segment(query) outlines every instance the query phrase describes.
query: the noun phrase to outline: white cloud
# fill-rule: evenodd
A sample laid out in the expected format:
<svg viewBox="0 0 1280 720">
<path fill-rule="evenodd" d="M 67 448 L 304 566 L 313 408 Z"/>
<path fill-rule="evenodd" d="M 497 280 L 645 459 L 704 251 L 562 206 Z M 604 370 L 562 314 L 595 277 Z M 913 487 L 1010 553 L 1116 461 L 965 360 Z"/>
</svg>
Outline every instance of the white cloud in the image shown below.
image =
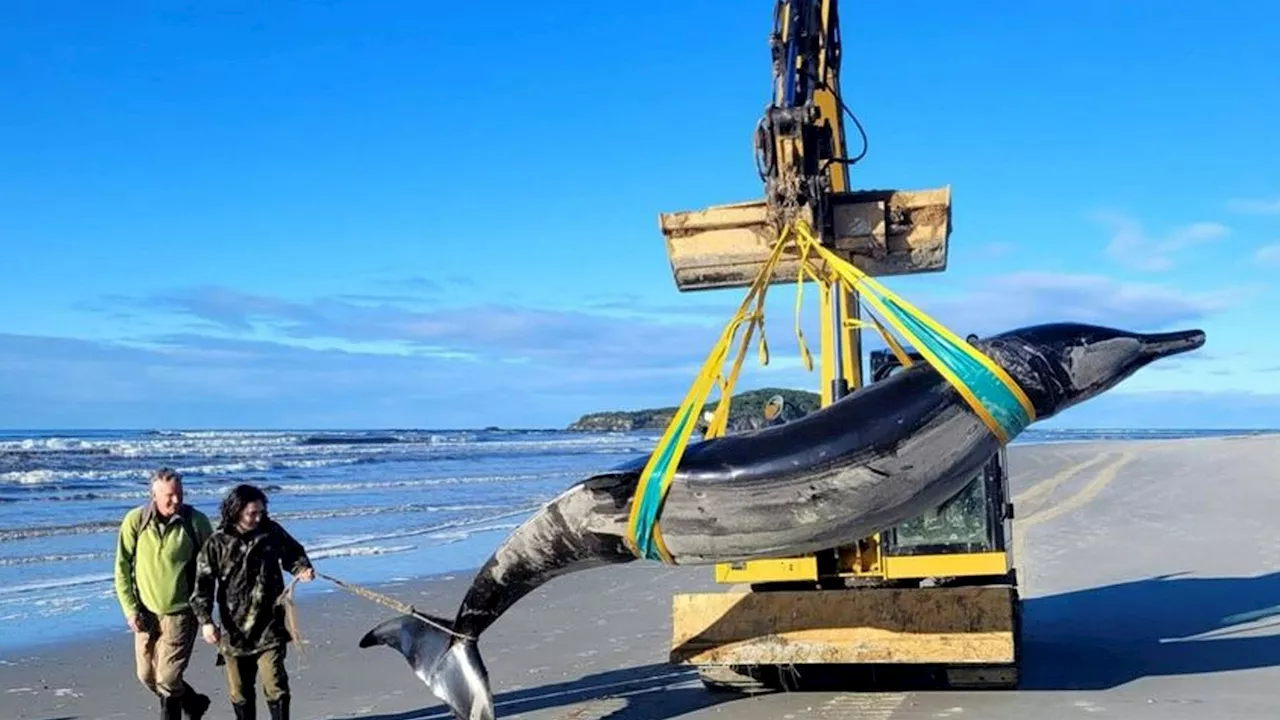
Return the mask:
<svg viewBox="0 0 1280 720">
<path fill-rule="evenodd" d="M 688 315 L 683 322 L 578 310 L 492 306 L 405 308 L 388 301 L 369 305 L 331 296 L 305 302 L 204 287 L 131 302 L 133 308 L 177 314 L 200 322 L 200 330 L 158 335 L 140 330 L 132 343 L 0 335 L 0 424 L 192 426 L 370 426 L 440 424 L 561 425 L 592 409 L 673 405 L 684 395 L 737 299 L 725 296 L 719 318 L 710 312 L 722 304 L 707 299 L 706 316 Z M 1195 326 L 1248 297 L 1240 288 L 1209 289 L 1123 281 L 1099 275 L 1034 272 L 984 277 L 948 296 L 938 284 L 905 293 L 907 299 L 957 333 L 984 335 L 1042 322 L 1080 321 L 1140 331 Z M 769 295 L 766 324 L 770 364 L 759 368 L 755 344 L 747 350 L 737 389 L 766 386 L 817 387 L 817 374 L 800 370 L 794 329 L 794 288 Z M 805 292 L 804 339 L 817 364 L 820 343 L 812 287 Z M 868 350 L 883 346 L 873 332 L 864 336 Z"/>
<path fill-rule="evenodd" d="M 1227 206 L 1230 211 L 1242 214 L 1263 214 L 1267 215 L 1280 214 L 1280 197 L 1272 199 L 1233 199 L 1227 202 Z"/>
<path fill-rule="evenodd" d="M 1112 236 L 1107 248 L 1108 255 L 1118 262 L 1135 269 L 1150 271 L 1162 271 L 1171 269 L 1174 264 L 1173 256 L 1181 251 L 1194 246 L 1223 239 L 1231 230 L 1225 225 L 1214 222 L 1198 222 L 1176 227 L 1159 237 L 1149 236 L 1137 219 L 1118 213 L 1105 211 L 1094 214 L 1095 220 L 1108 227 Z"/>
<path fill-rule="evenodd" d="M 1256 250 L 1254 254 L 1254 259 L 1257 263 L 1268 266 L 1280 266 L 1280 243 L 1272 243 L 1261 247 Z"/>
<path fill-rule="evenodd" d="M 1239 303 L 1249 295 L 1247 289 L 1235 288 L 1199 291 L 1165 284 L 1123 281 L 1101 275 L 1036 272 L 1023 272 L 980 279 L 964 294 L 957 297 L 933 299 L 921 297 L 916 305 L 959 334 L 975 333 L 982 335 L 1027 325 L 1048 322 L 1085 322 L 1139 331 L 1146 331 L 1199 321 Z"/>
</svg>

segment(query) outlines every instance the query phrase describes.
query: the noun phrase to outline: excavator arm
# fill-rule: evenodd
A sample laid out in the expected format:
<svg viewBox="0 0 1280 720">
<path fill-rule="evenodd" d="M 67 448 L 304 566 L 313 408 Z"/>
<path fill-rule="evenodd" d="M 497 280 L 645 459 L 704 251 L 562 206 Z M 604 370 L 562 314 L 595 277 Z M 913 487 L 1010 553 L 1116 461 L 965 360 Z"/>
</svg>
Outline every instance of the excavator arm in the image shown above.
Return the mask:
<svg viewBox="0 0 1280 720">
<path fill-rule="evenodd" d="M 841 96 L 841 47 L 838 0 L 777 0 L 771 34 L 772 83 L 771 102 L 755 126 L 754 145 L 756 164 L 764 189 L 764 199 L 659 215 L 677 288 L 683 291 L 750 286 L 762 270 L 782 229 L 798 219 L 814 230 L 820 243 L 872 276 L 911 274 L 945 270 L 950 225 L 950 188 L 916 191 L 882 190 L 850 191 L 849 168 L 867 153 L 866 133 Z M 824 406 L 862 384 L 860 332 L 848 320 L 858 318 L 860 304 L 836 283 L 820 289 L 823 349 L 820 385 Z M 770 283 L 795 282 L 801 270 L 798 257 L 786 255 L 773 266 Z M 845 118 L 859 131 L 858 154 L 848 155 Z"/>
<path fill-rule="evenodd" d="M 788 219 L 803 219 L 823 244 L 870 275 L 879 276 L 945 271 L 950 224 L 950 188 L 922 190 L 850 190 L 847 170 L 867 153 L 866 134 L 841 97 L 841 47 L 837 0 L 777 0 L 771 36 L 772 88 L 770 104 L 755 126 L 754 151 L 765 194 L 762 199 L 661 214 L 659 220 L 677 288 L 683 291 L 749 286 L 757 276 Z M 798 268 L 794 259 L 785 258 L 774 267 L 771 283 L 795 282 Z M 846 147 L 846 116 L 859 133 L 858 153 L 850 157 Z"/>
<path fill-rule="evenodd" d="M 810 225 L 823 235 L 832 234 L 831 198 L 848 190 L 848 166 L 858 161 L 866 153 L 866 135 L 862 133 L 862 150 L 852 159 L 846 153 L 842 111 L 847 111 L 839 96 L 840 48 L 837 0 L 781 0 L 775 6 L 774 25 L 770 40 L 774 83 L 772 102 L 758 123 L 755 135 L 757 168 L 765 187 L 766 201 L 777 217 L 803 211 Z M 851 113 L 847 113 L 861 131 L 861 126 Z"/>
</svg>

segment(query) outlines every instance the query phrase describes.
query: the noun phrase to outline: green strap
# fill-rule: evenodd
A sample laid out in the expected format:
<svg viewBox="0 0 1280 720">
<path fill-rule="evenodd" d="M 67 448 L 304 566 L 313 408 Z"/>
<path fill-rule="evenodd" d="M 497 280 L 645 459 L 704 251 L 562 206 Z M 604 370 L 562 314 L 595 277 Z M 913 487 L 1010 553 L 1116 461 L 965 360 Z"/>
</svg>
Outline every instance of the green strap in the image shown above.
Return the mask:
<svg viewBox="0 0 1280 720">
<path fill-rule="evenodd" d="M 953 383 L 957 381 L 974 396 L 1003 430 L 1006 443 L 1017 436 L 1031 423 L 1031 419 L 1019 400 L 1008 386 L 974 356 L 978 351 L 970 346 L 960 347 L 920 321 L 915 315 L 907 311 L 891 298 L 886 298 L 882 301 L 896 312 L 897 320 L 909 329 L 914 338 L 921 346 L 922 351 L 926 348 L 936 357 L 937 363 L 954 375 Z"/>
<path fill-rule="evenodd" d="M 695 405 L 690 405 L 681 416 L 675 433 L 671 435 L 669 442 L 658 450 L 660 456 L 649 474 L 641 477 L 639 484 L 641 493 L 636 502 L 639 504 L 634 537 L 637 551 L 643 559 L 656 560 L 663 560 L 662 556 L 657 552 L 653 538 L 653 530 L 657 515 L 662 503 L 664 491 L 662 480 L 674 458 L 675 450 L 681 439 L 686 433 Z"/>
</svg>

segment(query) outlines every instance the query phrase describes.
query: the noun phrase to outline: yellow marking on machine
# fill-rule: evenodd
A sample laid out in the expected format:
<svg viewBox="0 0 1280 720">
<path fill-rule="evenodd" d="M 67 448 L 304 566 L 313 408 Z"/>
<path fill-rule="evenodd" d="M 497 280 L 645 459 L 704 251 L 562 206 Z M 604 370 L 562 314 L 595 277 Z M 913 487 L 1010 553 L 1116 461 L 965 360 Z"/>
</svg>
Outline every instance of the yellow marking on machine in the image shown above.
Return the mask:
<svg viewBox="0 0 1280 720">
<path fill-rule="evenodd" d="M 866 572 L 837 572 L 842 576 L 872 576 L 893 579 L 969 576 L 997 576 L 1005 574 L 1009 569 L 1009 558 L 1005 552 L 992 552 L 889 556 L 883 557 Z M 715 581 L 724 584 L 744 583 L 755 584 L 782 582 L 810 582 L 818 580 L 819 574 L 816 555 L 754 560 L 735 563 L 720 563 L 715 566 Z"/>
<path fill-rule="evenodd" d="M 718 563 L 715 567 L 715 581 L 719 583 L 748 583 L 790 581 L 816 581 L 818 577 L 817 559 L 813 556 L 800 556 L 788 558 L 751 560 L 739 563 Z"/>
<path fill-rule="evenodd" d="M 997 576 L 1007 573 L 1009 560 L 1005 552 L 986 552 L 984 553 L 953 553 L 933 555 L 901 556 L 885 556 L 881 561 L 884 567 L 884 576 L 889 579 L 961 576 Z"/>
</svg>

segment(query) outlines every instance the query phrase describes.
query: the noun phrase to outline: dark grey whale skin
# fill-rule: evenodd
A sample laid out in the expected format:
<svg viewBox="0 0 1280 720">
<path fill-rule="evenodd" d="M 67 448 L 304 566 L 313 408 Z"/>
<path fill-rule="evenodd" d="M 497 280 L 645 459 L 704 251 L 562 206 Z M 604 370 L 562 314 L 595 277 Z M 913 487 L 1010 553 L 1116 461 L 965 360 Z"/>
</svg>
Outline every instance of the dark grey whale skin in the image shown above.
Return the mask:
<svg viewBox="0 0 1280 720">
<path fill-rule="evenodd" d="M 681 458 L 658 517 L 660 534 L 675 564 L 707 564 L 775 556 L 792 556 L 834 547 L 903 522 L 955 495 L 1001 445 L 957 391 L 933 368 L 920 362 L 880 382 L 859 389 L 820 410 L 786 424 L 690 444 Z M 361 648 L 383 643 L 404 652 L 417 674 L 462 718 L 492 718 L 487 678 L 474 640 L 525 594 L 562 574 L 637 560 L 624 542 L 632 497 L 648 456 L 643 456 L 570 486 L 509 535 L 480 569 L 450 626 L 470 640 L 458 640 L 414 618 L 396 618 L 379 625 L 361 640 Z M 1029 398 L 1040 421 L 1108 390 L 1153 361 L 1202 347 L 1206 337 L 1200 329 L 1148 335 L 1085 324 L 1061 323 L 1017 329 L 972 343 L 1008 373 Z M 433 648 L 432 652 L 405 652 L 408 646 Z"/>
</svg>

